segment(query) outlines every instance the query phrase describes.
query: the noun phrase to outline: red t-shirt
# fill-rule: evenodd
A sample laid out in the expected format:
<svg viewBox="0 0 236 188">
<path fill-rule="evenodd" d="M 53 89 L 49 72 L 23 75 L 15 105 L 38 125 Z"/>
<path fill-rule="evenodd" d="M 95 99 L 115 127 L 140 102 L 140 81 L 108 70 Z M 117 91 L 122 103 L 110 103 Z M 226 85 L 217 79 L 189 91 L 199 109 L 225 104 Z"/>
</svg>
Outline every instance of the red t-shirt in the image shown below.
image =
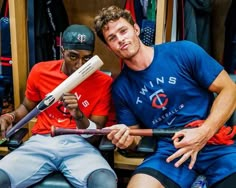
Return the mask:
<svg viewBox="0 0 236 188">
<path fill-rule="evenodd" d="M 111 90 L 112 78 L 104 73 L 100 71 L 96 71 L 92 75 L 85 80 L 71 91 L 69 91 L 77 96 L 79 108 L 83 112 L 85 116 L 89 118 L 91 115 L 106 116 L 108 115 L 111 103 Z M 42 100 L 49 93 L 68 77 L 61 70 L 63 60 L 57 60 L 51 61 L 38 63 L 33 67 L 28 77 L 26 90 L 25 94 L 28 99 L 36 102 Z M 32 130 L 32 134 L 49 134 L 52 125 L 63 128 L 75 128 L 76 124 L 70 114 L 62 104 L 59 100 L 53 104 L 53 105 L 42 112 L 37 116 L 37 121 Z"/>
</svg>

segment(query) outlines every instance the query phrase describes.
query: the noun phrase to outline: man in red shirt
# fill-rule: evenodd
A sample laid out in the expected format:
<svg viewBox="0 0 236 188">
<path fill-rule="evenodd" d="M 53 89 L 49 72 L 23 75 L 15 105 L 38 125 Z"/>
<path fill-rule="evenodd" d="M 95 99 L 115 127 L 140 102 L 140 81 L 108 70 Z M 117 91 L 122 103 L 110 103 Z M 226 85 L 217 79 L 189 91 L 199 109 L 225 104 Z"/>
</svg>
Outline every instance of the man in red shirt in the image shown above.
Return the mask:
<svg viewBox="0 0 236 188">
<path fill-rule="evenodd" d="M 27 187 L 39 181 L 53 171 L 61 171 L 71 184 L 75 187 L 87 187 L 106 188 L 116 188 L 116 176 L 114 172 L 100 153 L 93 145 L 98 142 L 98 137 L 94 136 L 63 135 L 55 137 L 50 136 L 51 125 L 63 128 L 78 128 L 82 129 L 93 128 L 101 128 L 105 126 L 111 103 L 111 95 L 110 93 L 112 78 L 101 71 L 97 71 L 89 77 L 69 93 L 64 93 L 60 100 L 44 111 L 37 116 L 37 121 L 32 129 L 32 137 L 20 147 L 3 158 L 0 162 L 0 187 Z M 93 56 L 95 36 L 92 30 L 86 26 L 82 25 L 71 25 L 64 31 L 62 39 L 62 54 L 64 59 L 37 63 L 32 69 L 28 77 L 24 101 L 15 111 L 0 117 L 1 130 L 6 130 L 12 123 L 16 123 L 32 110 L 49 93 Z"/>
</svg>

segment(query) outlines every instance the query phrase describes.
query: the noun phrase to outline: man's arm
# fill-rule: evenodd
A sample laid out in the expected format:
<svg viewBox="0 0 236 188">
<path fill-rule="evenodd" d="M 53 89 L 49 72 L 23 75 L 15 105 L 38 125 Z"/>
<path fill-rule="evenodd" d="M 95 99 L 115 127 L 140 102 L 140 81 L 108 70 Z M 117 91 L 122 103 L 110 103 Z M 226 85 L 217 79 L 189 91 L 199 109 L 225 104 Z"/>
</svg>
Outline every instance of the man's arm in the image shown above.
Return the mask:
<svg viewBox="0 0 236 188">
<path fill-rule="evenodd" d="M 210 84 L 209 90 L 218 94 L 213 104 L 209 115 L 201 126 L 193 129 L 185 129 L 176 133 L 172 138 L 174 145 L 178 150 L 174 154 L 167 158 L 167 162 L 170 162 L 175 159 L 179 157 L 181 158 L 174 164 L 177 168 L 189 158 L 192 158 L 188 168 L 192 169 L 196 161 L 198 152 L 206 145 L 208 140 L 220 129 L 230 117 L 235 110 L 236 106 L 236 84 L 232 81 L 227 72 L 223 70 L 217 77 L 211 85 Z"/>
<path fill-rule="evenodd" d="M 229 76 L 225 70 L 223 70 L 217 77 L 214 82 L 210 85 L 209 90 L 218 94 L 214 101 L 211 111 L 208 117 L 205 122 L 204 121 L 203 127 L 211 130 L 208 132 L 212 132 L 213 135 L 208 136 L 210 137 L 213 136 L 219 129 L 222 125 L 224 125 L 226 121 L 230 118 L 236 107 L 236 85 Z"/>
<path fill-rule="evenodd" d="M 62 101 L 64 106 L 68 109 L 70 113 L 76 122 L 77 128 L 80 129 L 99 129 L 104 127 L 107 120 L 107 116 L 99 116 L 91 115 L 90 117 L 86 117 L 83 113 L 79 108 L 76 96 L 74 94 L 68 93 L 64 93 L 61 98 L 61 102 Z M 98 144 L 101 137 L 97 135 L 95 136 L 90 135 L 90 136 L 86 138 L 89 142 L 96 145 L 97 144 Z"/>
<path fill-rule="evenodd" d="M 38 103 L 30 100 L 29 99 L 25 97 L 22 103 L 17 109 L 14 110 L 16 111 L 11 112 L 15 114 L 15 119 L 14 123 L 19 121 L 20 120 L 34 108 L 36 107 Z"/>
<path fill-rule="evenodd" d="M 2 135 L 4 138 L 5 136 L 6 131 L 10 128 L 12 124 L 18 122 L 20 120 L 30 111 L 37 105 L 37 102 L 30 101 L 30 100 L 25 97 L 21 105 L 13 111 L 8 114 L 10 115 L 2 115 L 0 118 L 0 123 Z"/>
</svg>

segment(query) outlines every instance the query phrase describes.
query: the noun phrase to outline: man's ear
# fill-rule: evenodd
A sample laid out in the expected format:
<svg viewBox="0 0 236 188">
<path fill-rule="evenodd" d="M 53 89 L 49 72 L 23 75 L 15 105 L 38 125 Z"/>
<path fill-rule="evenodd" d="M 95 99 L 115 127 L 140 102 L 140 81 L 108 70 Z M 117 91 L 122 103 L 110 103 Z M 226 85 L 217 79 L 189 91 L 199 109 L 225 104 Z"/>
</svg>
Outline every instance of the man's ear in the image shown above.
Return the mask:
<svg viewBox="0 0 236 188">
<path fill-rule="evenodd" d="M 138 37 L 140 34 L 140 28 L 138 24 L 136 22 L 134 25 L 134 29 Z"/>
<path fill-rule="evenodd" d="M 64 51 L 65 51 L 62 45 L 60 48 L 60 53 L 61 51 L 60 56 L 61 60 L 62 59 L 64 55 Z"/>
<path fill-rule="evenodd" d="M 61 53 L 63 53 L 65 51 L 63 46 L 60 46 Z"/>
</svg>

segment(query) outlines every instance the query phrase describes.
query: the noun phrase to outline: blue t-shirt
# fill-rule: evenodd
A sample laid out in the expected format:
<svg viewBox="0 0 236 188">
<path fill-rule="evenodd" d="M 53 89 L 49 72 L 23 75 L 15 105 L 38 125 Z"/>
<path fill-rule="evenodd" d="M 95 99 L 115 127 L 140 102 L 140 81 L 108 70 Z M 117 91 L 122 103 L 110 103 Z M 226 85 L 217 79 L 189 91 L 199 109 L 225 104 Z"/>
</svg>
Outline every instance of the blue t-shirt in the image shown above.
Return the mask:
<svg viewBox="0 0 236 188">
<path fill-rule="evenodd" d="M 118 123 L 122 123 L 129 126 L 131 125 L 140 124 L 148 128 L 168 128 L 178 126 L 183 126 L 195 120 L 204 119 L 208 116 L 214 97 L 213 93 L 209 92 L 208 88 L 223 69 L 221 65 L 204 51 L 200 46 L 188 41 L 177 41 L 179 42 L 166 43 L 154 46 L 154 57 L 152 63 L 145 70 L 139 71 L 134 71 L 125 66 L 120 74 L 114 82 L 112 92 L 116 110 Z"/>
</svg>

